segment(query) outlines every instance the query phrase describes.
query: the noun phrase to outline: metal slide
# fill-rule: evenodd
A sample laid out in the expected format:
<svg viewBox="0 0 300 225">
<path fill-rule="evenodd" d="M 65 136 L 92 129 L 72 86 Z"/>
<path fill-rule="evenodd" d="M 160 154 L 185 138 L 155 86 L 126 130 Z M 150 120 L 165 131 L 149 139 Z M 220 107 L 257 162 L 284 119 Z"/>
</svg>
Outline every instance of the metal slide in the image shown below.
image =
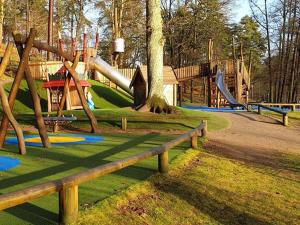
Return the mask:
<svg viewBox="0 0 300 225">
<path fill-rule="evenodd" d="M 218 88 L 222 94 L 229 103 L 230 105 L 235 106 L 240 106 L 245 107 L 245 106 L 241 104 L 236 100 L 225 86 L 224 77 L 224 75 L 220 69 L 218 69 L 216 76 L 216 84 Z"/>
<path fill-rule="evenodd" d="M 133 95 L 133 89 L 131 89 L 129 88 L 131 81 L 123 75 L 117 70 L 107 63 L 99 56 L 98 56 L 95 58 L 91 57 L 88 63 L 88 65 L 90 69 L 94 69 L 96 70 L 106 77 L 125 91 L 131 95 Z"/>
</svg>

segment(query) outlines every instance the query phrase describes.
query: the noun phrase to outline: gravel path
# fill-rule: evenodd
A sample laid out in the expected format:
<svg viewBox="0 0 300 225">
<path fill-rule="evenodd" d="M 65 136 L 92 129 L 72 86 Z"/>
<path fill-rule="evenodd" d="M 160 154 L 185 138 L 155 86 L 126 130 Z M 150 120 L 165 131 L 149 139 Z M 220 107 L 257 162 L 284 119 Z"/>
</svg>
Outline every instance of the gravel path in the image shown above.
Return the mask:
<svg viewBox="0 0 300 225">
<path fill-rule="evenodd" d="M 250 162 L 276 166 L 277 160 L 282 154 L 287 153 L 300 155 L 300 128 L 292 127 L 285 127 L 281 125 L 277 121 L 267 117 L 252 113 L 218 113 L 218 115 L 222 116 L 231 121 L 231 126 L 227 129 L 221 131 L 209 132 L 208 137 L 209 141 L 205 144 L 205 148 L 214 152 L 228 157 L 246 162 Z"/>
</svg>

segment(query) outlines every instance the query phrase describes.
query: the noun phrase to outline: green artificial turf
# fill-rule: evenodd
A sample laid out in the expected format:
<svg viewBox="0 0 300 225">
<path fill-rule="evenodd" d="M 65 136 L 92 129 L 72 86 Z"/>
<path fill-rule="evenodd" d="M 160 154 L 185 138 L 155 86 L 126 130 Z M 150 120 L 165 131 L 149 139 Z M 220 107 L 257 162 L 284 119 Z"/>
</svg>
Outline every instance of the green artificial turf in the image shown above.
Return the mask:
<svg viewBox="0 0 300 225">
<path fill-rule="evenodd" d="M 108 87 L 104 84 L 97 82 L 98 81 L 89 80 L 92 86 L 89 89 L 93 97 L 92 100 L 94 101 L 96 109 L 115 109 L 121 107 L 127 107 L 131 106 L 133 101 L 129 95 L 121 91 L 113 89 Z M 22 80 L 17 96 L 16 101 L 14 107 L 14 113 L 16 114 L 33 113 L 33 107 L 32 102 L 28 88 L 25 80 Z M 42 87 L 43 81 L 34 81 L 41 101 L 42 111 L 45 112 L 47 111 L 47 95 L 46 90 Z M 8 94 L 11 87 L 12 83 L 10 83 L 5 85 L 5 89 Z M 0 109 L 2 107 L 0 103 Z"/>
<path fill-rule="evenodd" d="M 153 133 L 142 135 L 132 135 L 124 134 L 104 136 L 105 140 L 103 142 L 90 144 L 66 146 L 54 146 L 50 149 L 46 149 L 38 147 L 27 147 L 28 153 L 23 156 L 17 155 L 17 146 L 10 146 L 6 149 L 0 150 L 0 155 L 9 156 L 20 159 L 21 163 L 18 167 L 5 171 L 0 171 L 0 193 L 3 194 L 48 181 L 74 174 L 87 169 L 136 154 L 150 149 L 150 147 L 159 145 L 168 141 L 174 138 L 174 136 L 163 136 Z M 79 197 L 80 209 L 89 207 L 99 200 L 102 200 L 115 193 L 133 184 L 145 179 L 151 175 L 157 172 L 157 156 L 117 172 L 84 184 L 79 186 Z M 40 224 L 44 225 L 49 224 L 56 224 L 58 209 L 58 193 L 12 208 L 0 212 L 0 224 L 10 225 L 11 224 Z M 188 148 L 189 143 L 184 143 L 170 151 L 170 160 L 172 161 L 176 156 L 184 151 Z"/>
</svg>

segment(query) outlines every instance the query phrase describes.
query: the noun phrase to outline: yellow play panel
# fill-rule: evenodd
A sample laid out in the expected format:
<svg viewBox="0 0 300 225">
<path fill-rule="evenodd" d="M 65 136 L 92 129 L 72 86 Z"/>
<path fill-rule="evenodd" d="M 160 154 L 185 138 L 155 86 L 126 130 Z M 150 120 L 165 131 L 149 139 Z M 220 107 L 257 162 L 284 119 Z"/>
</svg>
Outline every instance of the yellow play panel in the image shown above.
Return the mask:
<svg viewBox="0 0 300 225">
<path fill-rule="evenodd" d="M 51 143 L 61 143 L 76 142 L 85 141 L 85 138 L 83 137 L 75 137 L 59 136 L 50 136 L 49 139 Z M 41 138 L 39 137 L 35 137 L 31 138 L 28 138 L 24 141 L 28 142 L 37 143 L 41 143 Z"/>
</svg>

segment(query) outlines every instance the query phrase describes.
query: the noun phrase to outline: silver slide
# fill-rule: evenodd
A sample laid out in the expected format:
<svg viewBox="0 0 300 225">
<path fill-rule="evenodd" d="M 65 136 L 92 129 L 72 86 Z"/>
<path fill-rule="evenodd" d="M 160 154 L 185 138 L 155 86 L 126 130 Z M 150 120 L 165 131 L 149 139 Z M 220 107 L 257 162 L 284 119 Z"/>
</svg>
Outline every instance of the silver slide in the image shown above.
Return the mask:
<svg viewBox="0 0 300 225">
<path fill-rule="evenodd" d="M 133 95 L 133 89 L 129 88 L 131 81 L 120 73 L 119 71 L 115 69 L 110 65 L 103 60 L 100 56 L 98 56 L 95 58 L 91 57 L 89 60 L 88 65 L 89 63 L 89 68 L 92 69 L 96 70 L 109 79 L 125 91 L 131 95 Z"/>
<path fill-rule="evenodd" d="M 216 76 L 216 84 L 218 88 L 225 98 L 229 103 L 231 105 L 240 106 L 238 105 L 243 106 L 242 104 L 238 103 L 238 102 L 232 95 L 225 86 L 224 78 L 224 74 L 222 73 L 220 69 L 218 69 Z"/>
</svg>

